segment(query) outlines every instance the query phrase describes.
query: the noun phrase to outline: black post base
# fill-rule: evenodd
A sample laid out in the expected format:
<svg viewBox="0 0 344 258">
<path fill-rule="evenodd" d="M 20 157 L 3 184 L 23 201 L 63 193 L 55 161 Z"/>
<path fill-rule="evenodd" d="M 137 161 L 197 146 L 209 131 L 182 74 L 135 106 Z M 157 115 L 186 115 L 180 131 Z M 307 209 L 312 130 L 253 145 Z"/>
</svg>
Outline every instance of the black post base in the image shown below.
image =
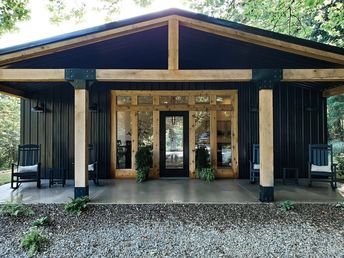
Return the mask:
<svg viewBox="0 0 344 258">
<path fill-rule="evenodd" d="M 75 198 L 89 196 L 89 187 L 87 186 L 85 187 L 75 187 L 74 196 Z"/>
<path fill-rule="evenodd" d="M 260 185 L 260 193 L 259 200 L 262 202 L 273 202 L 274 200 L 274 189 L 273 185 L 272 187 L 265 187 Z"/>
</svg>

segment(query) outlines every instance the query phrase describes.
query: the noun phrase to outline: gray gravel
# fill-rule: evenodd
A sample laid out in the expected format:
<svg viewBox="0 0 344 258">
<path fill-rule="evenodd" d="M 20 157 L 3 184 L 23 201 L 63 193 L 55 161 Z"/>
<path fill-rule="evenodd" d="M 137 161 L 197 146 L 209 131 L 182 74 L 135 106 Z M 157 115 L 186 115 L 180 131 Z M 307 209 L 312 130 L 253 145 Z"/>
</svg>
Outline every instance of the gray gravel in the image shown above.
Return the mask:
<svg viewBox="0 0 344 258">
<path fill-rule="evenodd" d="M 297 204 L 295 210 L 291 212 L 283 212 L 274 204 L 242 204 L 220 205 L 177 205 L 90 205 L 87 211 L 77 217 L 67 214 L 61 205 L 31 205 L 37 214 L 30 218 L 13 218 L 0 216 L 0 257 L 26 257 L 25 253 L 19 246 L 22 234 L 29 229 L 31 221 L 42 216 L 49 215 L 54 223 L 49 227 L 42 230 L 49 240 L 38 256 L 45 257 L 161 257 L 241 257 L 245 256 L 252 257 L 344 257 L 344 210 L 325 204 Z"/>
</svg>

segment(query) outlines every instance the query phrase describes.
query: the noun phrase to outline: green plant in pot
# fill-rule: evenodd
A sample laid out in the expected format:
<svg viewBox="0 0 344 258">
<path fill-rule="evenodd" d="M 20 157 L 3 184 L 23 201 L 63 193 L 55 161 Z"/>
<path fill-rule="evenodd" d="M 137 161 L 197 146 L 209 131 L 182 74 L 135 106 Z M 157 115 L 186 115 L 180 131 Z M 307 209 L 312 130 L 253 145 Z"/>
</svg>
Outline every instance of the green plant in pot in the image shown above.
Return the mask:
<svg viewBox="0 0 344 258">
<path fill-rule="evenodd" d="M 135 159 L 137 175 L 136 179 L 138 183 L 140 183 L 147 180 L 150 168 L 152 164 L 152 153 L 150 148 L 148 147 L 139 147 L 138 151 L 136 152 Z"/>
<path fill-rule="evenodd" d="M 210 182 L 215 180 L 215 172 L 213 167 L 211 167 L 210 162 L 210 158 L 208 150 L 203 146 L 196 148 L 196 169 L 198 178 L 207 182 Z"/>
</svg>

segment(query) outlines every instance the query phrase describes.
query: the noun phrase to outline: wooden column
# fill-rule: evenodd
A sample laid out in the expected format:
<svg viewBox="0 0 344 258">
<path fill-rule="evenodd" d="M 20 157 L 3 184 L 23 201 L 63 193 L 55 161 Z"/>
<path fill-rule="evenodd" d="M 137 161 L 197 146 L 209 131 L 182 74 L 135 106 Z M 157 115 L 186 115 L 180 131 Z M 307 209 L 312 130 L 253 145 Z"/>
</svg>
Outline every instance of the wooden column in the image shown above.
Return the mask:
<svg viewBox="0 0 344 258">
<path fill-rule="evenodd" d="M 196 152 L 195 147 L 195 121 L 196 111 L 191 111 L 190 109 L 189 114 L 189 177 L 194 178 L 196 178 L 196 169 L 195 156 Z M 189 96 L 189 105 L 191 106 L 195 105 L 195 97 L 193 96 Z"/>
<path fill-rule="evenodd" d="M 216 170 L 217 168 L 217 111 L 215 110 L 211 110 L 210 113 L 210 156 L 211 164 Z M 210 104 L 216 106 L 216 95 L 211 95 L 210 98 Z"/>
<path fill-rule="evenodd" d="M 131 127 L 131 141 L 132 141 L 131 145 L 132 149 L 132 153 L 131 158 L 132 158 L 131 162 L 131 166 L 133 170 L 136 174 L 135 157 L 136 153 L 138 149 L 138 112 L 136 111 L 130 111 Z M 137 106 L 137 96 L 132 96 L 131 98 L 131 102 L 132 106 Z"/>
<path fill-rule="evenodd" d="M 259 199 L 263 202 L 272 202 L 274 199 L 274 165 L 273 130 L 273 92 L 272 88 L 262 88 L 259 92 L 259 128 L 260 162 L 260 195 Z"/>
<path fill-rule="evenodd" d="M 179 25 L 178 20 L 174 17 L 173 17 L 169 19 L 168 24 L 168 69 L 171 70 L 178 70 L 179 68 Z"/>
<path fill-rule="evenodd" d="M 160 117 L 160 112 L 158 111 L 153 111 L 153 177 L 158 178 L 160 173 L 159 167 L 160 165 Z M 153 105 L 159 105 L 159 96 L 153 96 Z"/>
<path fill-rule="evenodd" d="M 88 136 L 89 132 L 88 115 L 88 102 L 89 94 L 87 88 L 75 88 L 75 123 L 74 121 L 75 132 L 74 139 L 75 137 L 75 173 L 74 177 L 75 181 L 75 198 L 89 195 L 88 180 Z"/>
</svg>

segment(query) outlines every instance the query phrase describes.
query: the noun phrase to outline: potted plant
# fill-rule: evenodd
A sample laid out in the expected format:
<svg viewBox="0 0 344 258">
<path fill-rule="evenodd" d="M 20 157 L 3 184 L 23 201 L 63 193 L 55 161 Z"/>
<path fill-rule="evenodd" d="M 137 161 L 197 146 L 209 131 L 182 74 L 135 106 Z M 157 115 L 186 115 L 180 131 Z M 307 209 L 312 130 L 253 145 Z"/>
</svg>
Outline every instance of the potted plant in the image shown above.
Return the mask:
<svg viewBox="0 0 344 258">
<path fill-rule="evenodd" d="M 149 173 L 150 168 L 152 164 L 152 155 L 151 151 L 149 147 L 139 147 L 138 151 L 136 152 L 135 159 L 137 175 L 136 179 L 138 183 L 140 183 L 147 180 Z"/>
<path fill-rule="evenodd" d="M 198 178 L 207 182 L 210 182 L 215 180 L 215 172 L 213 167 L 211 167 L 210 163 L 210 159 L 208 150 L 204 146 L 200 146 L 202 147 L 197 148 L 196 153 L 196 169 Z"/>
</svg>

